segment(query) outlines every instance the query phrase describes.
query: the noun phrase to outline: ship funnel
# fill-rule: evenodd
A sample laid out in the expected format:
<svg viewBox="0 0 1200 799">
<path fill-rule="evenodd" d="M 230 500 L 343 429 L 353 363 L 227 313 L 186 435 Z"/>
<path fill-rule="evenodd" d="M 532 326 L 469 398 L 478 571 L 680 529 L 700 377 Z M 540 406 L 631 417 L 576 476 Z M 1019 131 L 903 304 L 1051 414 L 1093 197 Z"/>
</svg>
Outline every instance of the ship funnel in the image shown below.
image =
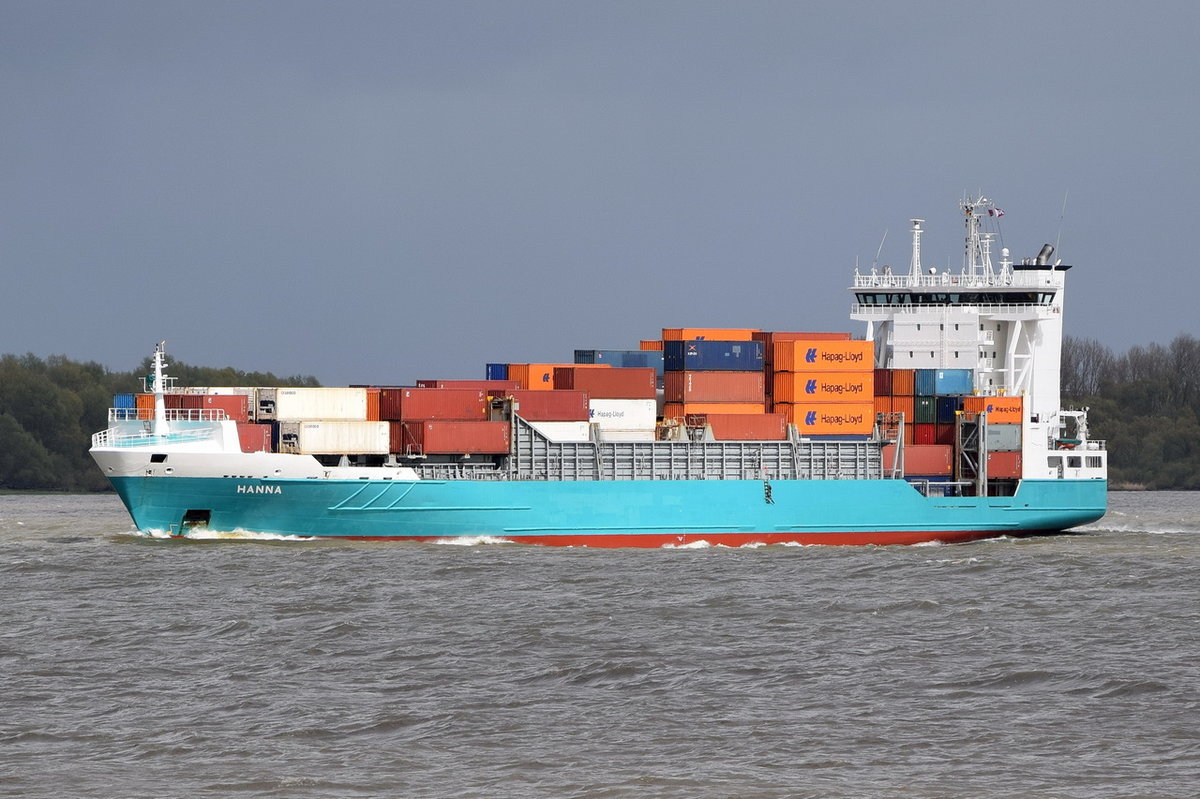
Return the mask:
<svg viewBox="0 0 1200 799">
<path fill-rule="evenodd" d="M 1043 245 L 1036 259 L 1036 264 L 1040 266 L 1046 266 L 1050 265 L 1050 259 L 1054 252 L 1054 246 L 1048 243 Z"/>
</svg>

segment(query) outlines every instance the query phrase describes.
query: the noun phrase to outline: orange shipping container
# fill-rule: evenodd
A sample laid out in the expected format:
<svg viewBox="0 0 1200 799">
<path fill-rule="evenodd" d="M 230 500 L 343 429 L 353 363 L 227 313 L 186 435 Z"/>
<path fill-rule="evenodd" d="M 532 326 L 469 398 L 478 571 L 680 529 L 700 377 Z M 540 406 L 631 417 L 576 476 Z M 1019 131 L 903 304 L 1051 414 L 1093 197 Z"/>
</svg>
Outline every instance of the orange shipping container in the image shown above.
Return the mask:
<svg viewBox="0 0 1200 799">
<path fill-rule="evenodd" d="M 1023 398 L 1019 396 L 966 396 L 963 402 L 964 411 L 976 413 L 987 413 L 987 422 L 1001 424 L 1020 424 L 1023 420 Z"/>
<path fill-rule="evenodd" d="M 868 435 L 873 431 L 875 419 L 873 401 L 864 403 L 775 403 L 775 411 L 784 413 L 790 423 L 796 425 L 801 435 Z"/>
<path fill-rule="evenodd" d="M 366 421 L 381 421 L 381 402 L 380 404 L 381 389 L 368 387 L 366 391 L 367 404 Z"/>
<path fill-rule="evenodd" d="M 641 351 L 663 351 L 663 340 L 642 340 L 639 342 Z"/>
<path fill-rule="evenodd" d="M 915 404 L 914 397 L 910 396 L 892 396 L 892 413 L 899 414 L 903 414 L 906 427 L 910 429 L 915 422 Z"/>
<path fill-rule="evenodd" d="M 865 372 L 873 369 L 873 341 L 796 340 L 777 342 L 773 345 L 773 365 L 775 370 L 797 372 L 808 370 L 819 371 Z"/>
<path fill-rule="evenodd" d="M 533 363 L 535 364 L 508 364 L 508 380 L 517 381 L 527 390 L 554 390 L 554 370 L 559 367 L 611 368 L 611 364 L 589 364 L 585 365 L 575 364 Z"/>
<path fill-rule="evenodd" d="M 889 414 L 892 413 L 893 404 L 892 402 L 893 398 L 889 396 L 877 396 L 874 399 L 874 408 L 877 413 Z"/>
<path fill-rule="evenodd" d="M 762 372 L 681 371 L 664 373 L 664 398 L 667 403 L 708 402 L 742 402 L 759 403 L 764 401 L 764 377 Z"/>
<path fill-rule="evenodd" d="M 695 340 L 738 341 L 747 341 L 752 340 L 752 336 L 759 329 L 720 329 L 698 328 L 664 328 L 662 332 L 664 341 Z"/>
<path fill-rule="evenodd" d="M 907 396 L 912 397 L 915 393 L 915 369 L 891 369 L 892 391 L 893 396 Z"/>
<path fill-rule="evenodd" d="M 802 402 L 862 402 L 874 399 L 874 376 L 872 371 L 856 372 L 782 372 L 776 371 L 773 380 L 773 401 L 793 403 Z"/>
<path fill-rule="evenodd" d="M 765 407 L 763 403 L 730 403 L 708 402 L 690 402 L 686 403 L 667 403 L 664 408 L 663 418 L 672 419 L 678 419 L 688 415 L 713 413 L 756 414 L 764 414 Z"/>
<path fill-rule="evenodd" d="M 739 414 L 709 413 L 703 417 L 712 430 L 713 436 L 716 440 L 786 440 L 786 420 L 783 414 L 770 413 L 758 414 Z"/>
</svg>

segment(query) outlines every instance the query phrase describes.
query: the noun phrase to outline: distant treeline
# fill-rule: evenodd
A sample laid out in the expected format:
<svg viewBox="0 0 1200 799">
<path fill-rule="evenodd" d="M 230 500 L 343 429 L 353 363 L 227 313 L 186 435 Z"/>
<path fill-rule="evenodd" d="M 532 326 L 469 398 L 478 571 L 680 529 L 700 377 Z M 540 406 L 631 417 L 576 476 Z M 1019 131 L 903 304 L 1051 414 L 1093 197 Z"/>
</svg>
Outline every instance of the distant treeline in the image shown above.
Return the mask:
<svg viewBox="0 0 1200 799">
<path fill-rule="evenodd" d="M 153 370 L 149 357 L 134 372 L 114 372 L 95 362 L 79 363 L 58 355 L 43 359 L 33 355 L 0 357 L 0 489 L 88 491 L 106 489 L 109 485 L 88 454 L 92 433 L 105 429 L 114 394 L 142 392 L 142 377 Z M 272 374 L 192 366 L 171 360 L 170 373 L 180 386 L 245 386 L 278 385 L 315 386 L 320 384 L 311 376 L 280 378 Z"/>
<path fill-rule="evenodd" d="M 1200 490 L 1200 341 L 1189 335 L 1179 335 L 1166 347 L 1156 344 L 1134 347 L 1120 355 L 1094 340 L 1065 337 L 1062 357 L 1062 392 L 1065 407 L 1089 406 L 1090 437 L 1107 440 L 1110 462 L 1110 486 Z"/>
</svg>

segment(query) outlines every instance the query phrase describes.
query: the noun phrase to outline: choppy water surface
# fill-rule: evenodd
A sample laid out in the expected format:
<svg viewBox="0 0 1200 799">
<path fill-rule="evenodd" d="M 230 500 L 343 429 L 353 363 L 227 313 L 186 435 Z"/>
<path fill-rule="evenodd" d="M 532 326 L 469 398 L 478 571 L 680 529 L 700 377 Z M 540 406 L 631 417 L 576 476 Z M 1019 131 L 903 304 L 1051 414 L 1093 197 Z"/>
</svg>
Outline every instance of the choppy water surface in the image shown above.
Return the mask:
<svg viewBox="0 0 1200 799">
<path fill-rule="evenodd" d="M 99 797 L 863 797 L 1185 797 L 1200 795 L 1200 495 L 1112 494 L 1110 515 L 1081 534 L 950 546 L 645 550 L 552 549 L 521 546 L 157 540 L 136 536 L 115 496 L 0 496 L 0 795 Z"/>
</svg>

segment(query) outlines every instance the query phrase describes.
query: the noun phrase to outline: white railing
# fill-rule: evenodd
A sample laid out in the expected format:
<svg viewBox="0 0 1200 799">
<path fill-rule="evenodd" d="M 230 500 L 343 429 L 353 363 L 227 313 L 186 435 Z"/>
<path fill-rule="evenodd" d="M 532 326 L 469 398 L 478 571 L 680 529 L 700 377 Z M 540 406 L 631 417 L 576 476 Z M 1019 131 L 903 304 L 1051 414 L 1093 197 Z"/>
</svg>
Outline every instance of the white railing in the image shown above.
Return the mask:
<svg viewBox="0 0 1200 799">
<path fill-rule="evenodd" d="M 166 421 L 203 421 L 210 422 L 227 420 L 228 416 L 223 409 L 166 409 Z M 155 417 L 155 411 L 151 408 L 109 408 L 108 421 L 153 421 Z"/>
<path fill-rule="evenodd" d="M 969 275 L 947 272 L 929 275 L 891 274 L 855 274 L 853 288 L 930 288 L 955 286 L 972 288 L 1019 287 L 1037 287 L 1050 285 L 1045 276 L 1031 271 L 1014 271 L 1007 273 L 996 273 L 990 276 Z"/>
<path fill-rule="evenodd" d="M 926 313 L 944 308 L 954 307 L 959 308 L 968 307 L 982 315 L 999 314 L 1028 313 L 1037 318 L 1051 318 L 1059 314 L 1059 309 L 1053 306 L 1034 304 L 989 305 L 941 304 L 929 303 L 925 304 L 883 305 L 855 303 L 851 307 L 851 314 L 865 316 L 875 316 L 884 317 L 902 314 L 911 314 Z"/>
<path fill-rule="evenodd" d="M 144 431 L 131 433 L 117 428 L 110 428 L 92 435 L 92 448 L 131 447 L 188 443 L 209 440 L 215 437 L 218 432 L 214 429 L 200 429 L 177 431 L 162 435 L 157 435 Z"/>
</svg>

